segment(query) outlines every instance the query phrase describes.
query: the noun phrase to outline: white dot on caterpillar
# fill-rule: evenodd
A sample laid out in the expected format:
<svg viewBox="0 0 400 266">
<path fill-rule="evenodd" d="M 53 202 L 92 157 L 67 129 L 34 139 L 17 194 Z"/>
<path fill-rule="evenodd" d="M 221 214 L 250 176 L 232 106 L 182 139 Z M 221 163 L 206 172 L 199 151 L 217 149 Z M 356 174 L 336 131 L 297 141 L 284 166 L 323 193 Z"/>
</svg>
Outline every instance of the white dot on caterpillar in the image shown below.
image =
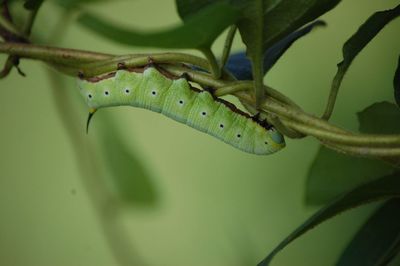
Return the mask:
<svg viewBox="0 0 400 266">
<path fill-rule="evenodd" d="M 208 114 L 204 111 L 202 112 L 201 113 L 202 116 L 206 116 Z"/>
<path fill-rule="evenodd" d="M 110 92 L 109 94 L 109 91 L 105 90 L 107 91 L 104 91 L 104 94 L 107 96 L 109 96 Z"/>
<path fill-rule="evenodd" d="M 184 104 L 184 101 L 183 100 L 179 100 L 179 104 L 182 105 Z"/>
<path fill-rule="evenodd" d="M 131 91 L 127 88 L 123 91 L 127 94 L 131 93 L 129 92 Z"/>
<path fill-rule="evenodd" d="M 157 95 L 157 91 L 156 90 L 152 90 L 151 93 L 154 97 L 155 96 Z"/>
</svg>

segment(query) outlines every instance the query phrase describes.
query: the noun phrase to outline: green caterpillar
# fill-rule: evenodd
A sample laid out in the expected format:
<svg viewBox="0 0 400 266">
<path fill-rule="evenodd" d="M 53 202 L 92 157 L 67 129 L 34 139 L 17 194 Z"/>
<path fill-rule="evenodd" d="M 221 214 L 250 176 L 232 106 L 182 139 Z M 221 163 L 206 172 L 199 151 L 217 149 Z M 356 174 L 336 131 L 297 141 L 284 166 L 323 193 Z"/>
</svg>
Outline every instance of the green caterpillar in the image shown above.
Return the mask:
<svg viewBox="0 0 400 266">
<path fill-rule="evenodd" d="M 113 106 L 127 105 L 149 109 L 163 114 L 177 121 L 214 136 L 239 149 L 249 153 L 264 155 L 273 153 L 283 148 L 285 144 L 283 136 L 271 126 L 255 119 L 226 102 L 218 98 L 214 98 L 210 92 L 192 88 L 185 78 L 173 79 L 167 77 L 153 67 L 149 67 L 141 73 L 132 72 L 127 70 L 120 70 L 102 77 L 87 80 L 79 79 L 78 84 L 82 95 L 93 112 L 99 108 Z"/>
</svg>

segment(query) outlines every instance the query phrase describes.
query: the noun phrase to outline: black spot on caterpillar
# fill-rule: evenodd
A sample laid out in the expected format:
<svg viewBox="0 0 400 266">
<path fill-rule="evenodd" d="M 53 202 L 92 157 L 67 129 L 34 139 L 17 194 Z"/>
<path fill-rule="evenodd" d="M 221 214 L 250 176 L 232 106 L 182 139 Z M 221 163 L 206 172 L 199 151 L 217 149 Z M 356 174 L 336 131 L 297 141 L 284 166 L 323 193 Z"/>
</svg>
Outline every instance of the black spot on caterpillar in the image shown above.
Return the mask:
<svg viewBox="0 0 400 266">
<path fill-rule="evenodd" d="M 161 113 L 175 120 L 216 137 L 233 146 L 246 152 L 257 154 L 269 154 L 282 149 L 285 145 L 283 136 L 270 125 L 261 122 L 238 109 L 232 104 L 219 98 L 214 98 L 210 92 L 192 88 L 185 78 L 172 79 L 150 66 L 141 73 L 137 73 L 122 69 L 104 76 L 86 80 L 78 79 L 80 90 L 88 105 L 93 110 L 105 107 L 127 105 L 144 108 Z"/>
</svg>

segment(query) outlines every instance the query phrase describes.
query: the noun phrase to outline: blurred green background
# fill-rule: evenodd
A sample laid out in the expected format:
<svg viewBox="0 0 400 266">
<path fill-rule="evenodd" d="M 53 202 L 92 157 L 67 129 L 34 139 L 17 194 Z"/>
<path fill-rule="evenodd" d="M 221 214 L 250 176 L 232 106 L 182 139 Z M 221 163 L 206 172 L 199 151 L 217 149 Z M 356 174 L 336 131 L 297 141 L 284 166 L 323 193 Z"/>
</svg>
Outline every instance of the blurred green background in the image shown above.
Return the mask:
<svg viewBox="0 0 400 266">
<path fill-rule="evenodd" d="M 28 75 L 24 79 L 14 71 L 5 79 L 0 81 L 0 265 L 118 265 L 112 250 L 123 253 L 136 265 L 255 265 L 286 236 L 316 210 L 318 206 L 304 206 L 304 195 L 307 172 L 318 148 L 318 142 L 311 137 L 301 140 L 287 140 L 287 148 L 273 156 L 257 156 L 244 153 L 202 133 L 152 112 L 127 107 L 102 110 L 94 118 L 89 135 L 85 135 L 86 110 L 80 97 L 73 78 L 61 76 L 40 62 L 23 60 L 20 66 Z M 393 7 L 398 1 L 355 1 L 344 1 L 335 9 L 323 17 L 329 27 L 318 29 L 295 44 L 283 57 L 265 79 L 268 84 L 289 96 L 311 113 L 320 114 L 324 108 L 331 81 L 336 71 L 336 65 L 341 59 L 341 46 L 373 12 Z M 356 113 L 374 102 L 385 100 L 393 101 L 392 81 L 400 45 L 399 31 L 400 20 L 396 20 L 384 29 L 356 59 L 344 80 L 332 121 L 351 130 L 357 130 Z M 341 215 L 315 229 L 290 245 L 273 261 L 273 265 L 333 265 L 343 248 L 371 211 L 371 205 Z M 102 151 L 115 145 L 113 137 L 105 138 L 109 143 L 94 141 L 107 130 L 118 131 L 127 150 L 134 155 L 148 176 L 142 189 L 135 186 L 135 190 L 148 192 L 135 203 L 125 206 L 120 213 L 107 212 L 111 217 L 99 216 L 102 196 L 92 196 L 100 191 L 111 192 L 104 177 L 110 175 L 103 165 L 113 158 L 102 155 Z M 43 5 L 34 28 L 33 39 L 39 42 L 56 41 L 63 47 L 91 50 L 118 54 L 154 51 L 117 45 L 85 30 L 73 22 L 73 17 L 62 19 L 65 26 L 62 31 L 55 32 L 63 11 L 50 0 Z M 167 27 L 179 23 L 173 0 L 138 0 L 134 1 L 107 1 L 89 8 L 113 21 L 145 30 Z M 68 100 L 63 97 L 68 97 L 74 104 L 63 110 L 79 129 L 76 137 L 96 147 L 89 152 L 97 170 L 93 175 L 99 182 L 85 181 L 87 161 L 82 161 L 82 151 L 73 146 L 57 107 Z M 222 52 L 223 38 L 219 38 L 213 48 L 218 55 Z M 238 36 L 234 45 L 234 52 L 244 48 Z M 53 82 L 49 78 L 49 70 L 53 76 Z M 120 207 L 111 204 L 111 210 Z M 130 171 L 139 171 L 135 166 Z"/>
</svg>

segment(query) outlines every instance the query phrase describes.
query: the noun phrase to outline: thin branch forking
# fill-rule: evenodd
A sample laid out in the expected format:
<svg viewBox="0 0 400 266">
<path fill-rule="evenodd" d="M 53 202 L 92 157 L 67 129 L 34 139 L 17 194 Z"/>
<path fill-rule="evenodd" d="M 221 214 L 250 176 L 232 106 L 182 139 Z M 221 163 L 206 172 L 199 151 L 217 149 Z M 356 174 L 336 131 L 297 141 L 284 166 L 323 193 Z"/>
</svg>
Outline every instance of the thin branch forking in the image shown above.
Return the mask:
<svg viewBox="0 0 400 266">
<path fill-rule="evenodd" d="M 178 76 L 186 72 L 191 80 L 205 86 L 211 86 L 216 88 L 216 95 L 220 96 L 228 94 L 233 94 L 243 101 L 253 106 L 255 105 L 254 86 L 252 81 L 237 81 L 217 79 L 207 73 L 191 69 L 179 64 L 181 63 L 193 65 L 199 68 L 207 69 L 209 65 L 207 60 L 192 55 L 180 53 L 165 53 L 117 56 L 106 54 L 79 50 L 15 43 L 0 43 L 0 53 L 39 60 L 49 63 L 55 68 L 69 75 L 76 75 L 79 70 L 89 77 L 113 71 L 117 68 L 117 62 L 123 62 L 128 67 L 147 65 L 149 57 L 171 73 Z M 335 126 L 325 120 L 306 113 L 286 96 L 270 88 L 264 87 L 268 96 L 261 107 L 264 112 L 273 114 L 291 131 L 313 136 L 320 140 L 323 144 L 333 148 L 353 155 L 383 157 L 400 157 L 400 135 L 385 135 L 355 134 Z"/>
</svg>

